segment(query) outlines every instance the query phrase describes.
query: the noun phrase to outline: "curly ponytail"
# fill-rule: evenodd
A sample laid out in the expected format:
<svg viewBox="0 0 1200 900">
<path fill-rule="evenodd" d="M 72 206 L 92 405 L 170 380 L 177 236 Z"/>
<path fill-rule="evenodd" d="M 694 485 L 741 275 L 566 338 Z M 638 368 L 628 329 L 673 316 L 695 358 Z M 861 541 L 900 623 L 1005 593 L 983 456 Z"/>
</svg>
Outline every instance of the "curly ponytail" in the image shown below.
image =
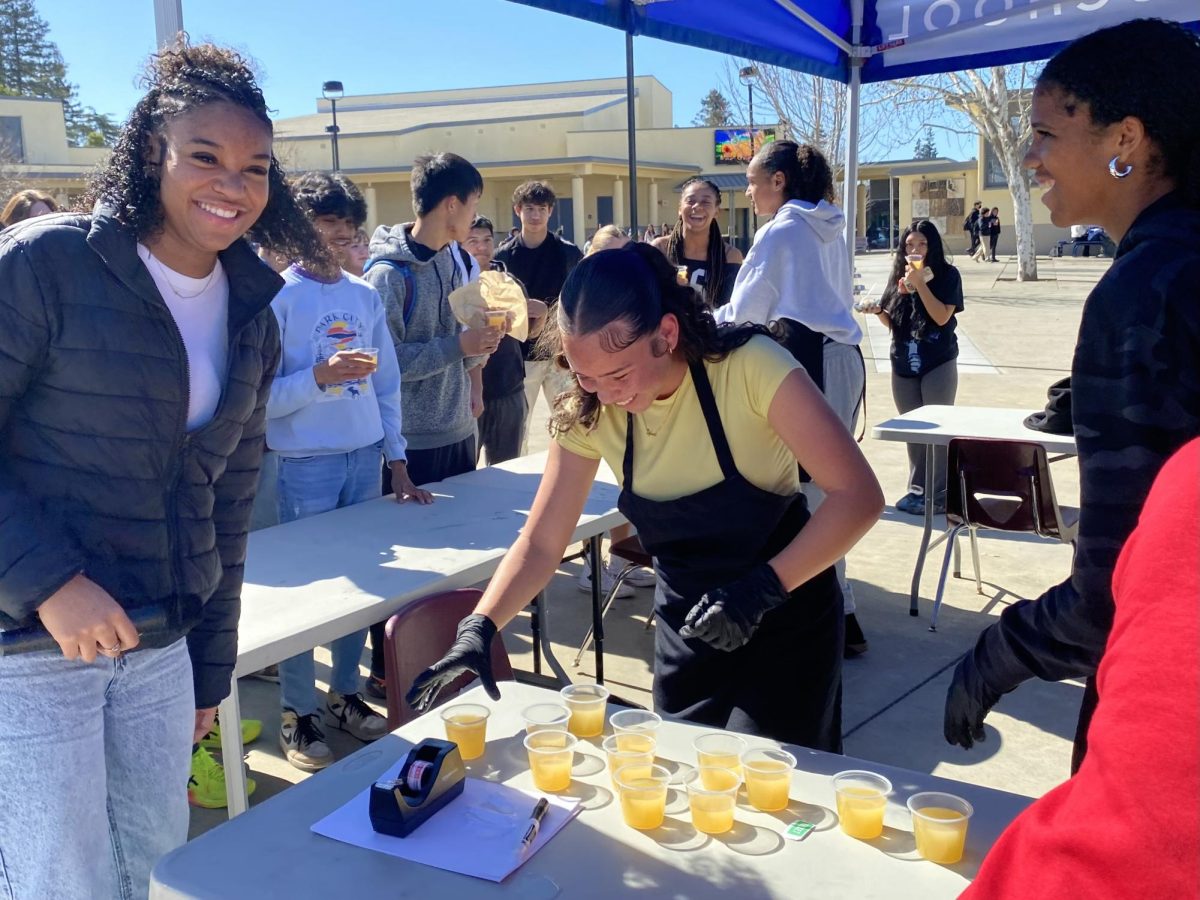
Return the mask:
<svg viewBox="0 0 1200 900">
<path fill-rule="evenodd" d="M 116 218 L 131 229 L 140 241 L 156 236 L 163 229 L 164 215 L 160 194 L 158 158 L 163 146 L 163 128 L 173 119 L 208 104 L 225 102 L 249 111 L 271 131 L 273 123 L 249 61 L 235 51 L 206 43 L 191 46 L 182 33 L 174 44 L 149 58 L 143 78 L 146 95 L 135 105 L 105 166 L 94 175 L 81 202 L 81 210 L 89 213 L 97 202 L 113 207 Z M 308 218 L 296 203 L 279 162 L 272 157 L 268 174 L 269 199 L 265 209 L 246 235 L 289 261 L 301 261 L 308 269 L 323 274 L 336 274 L 338 266 Z"/>
<path fill-rule="evenodd" d="M 601 344 L 607 352 L 619 352 L 658 327 L 664 315 L 673 314 L 679 322 L 680 337 L 676 351 L 689 362 L 719 361 L 758 334 L 770 335 L 770 331 L 762 325 L 718 326 L 711 312 L 694 289 L 677 283 L 675 269 L 662 253 L 646 243 L 632 243 L 622 248 L 586 257 L 572 271 L 564 285 L 558 306 L 557 320 L 544 337 L 544 345 L 550 347 L 555 364 L 562 370 L 570 369 L 562 350 L 562 334 L 582 336 L 601 332 Z M 557 436 L 577 425 L 595 427 L 601 405 L 597 396 L 576 384 L 555 399 L 550 420 L 550 432 Z"/>
</svg>

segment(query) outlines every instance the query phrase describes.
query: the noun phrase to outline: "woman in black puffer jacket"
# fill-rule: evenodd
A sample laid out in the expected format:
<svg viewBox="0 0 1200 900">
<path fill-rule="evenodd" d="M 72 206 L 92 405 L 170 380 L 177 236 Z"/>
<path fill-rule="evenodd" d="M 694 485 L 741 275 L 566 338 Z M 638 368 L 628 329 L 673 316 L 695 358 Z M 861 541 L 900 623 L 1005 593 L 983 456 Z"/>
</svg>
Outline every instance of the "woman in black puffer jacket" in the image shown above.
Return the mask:
<svg viewBox="0 0 1200 900">
<path fill-rule="evenodd" d="M 229 50 L 181 44 L 158 55 L 148 70 L 148 92 L 134 109 L 114 151 L 85 198 L 93 213 L 50 215 L 18 225 L 0 234 L 0 629 L 0 785 L 0 896 L 146 896 L 152 863 L 186 838 L 189 748 L 211 723 L 215 706 L 227 695 L 233 666 L 247 526 L 263 447 L 264 407 L 279 355 L 278 325 L 268 305 L 282 283 L 242 239 L 248 234 L 288 258 L 332 268 L 307 218 L 297 209 L 272 153 L 272 127 L 265 102 L 245 61 Z M 17 653 L 39 637 L 51 650 Z"/>
</svg>

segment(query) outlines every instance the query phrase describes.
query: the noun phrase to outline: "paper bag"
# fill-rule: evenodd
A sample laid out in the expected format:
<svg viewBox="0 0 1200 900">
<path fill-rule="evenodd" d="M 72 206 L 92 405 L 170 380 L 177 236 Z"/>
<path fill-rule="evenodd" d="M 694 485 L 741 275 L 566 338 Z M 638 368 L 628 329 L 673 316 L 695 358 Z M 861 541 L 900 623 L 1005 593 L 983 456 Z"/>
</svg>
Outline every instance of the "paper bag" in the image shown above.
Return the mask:
<svg viewBox="0 0 1200 900">
<path fill-rule="evenodd" d="M 485 325 L 485 314 L 487 310 L 502 310 L 511 312 L 511 326 L 508 334 L 519 341 L 527 340 L 529 327 L 527 302 L 521 286 L 507 273 L 489 270 L 481 273 L 478 280 L 454 290 L 449 297 L 452 310 L 457 320 L 468 327 L 481 327 Z"/>
</svg>

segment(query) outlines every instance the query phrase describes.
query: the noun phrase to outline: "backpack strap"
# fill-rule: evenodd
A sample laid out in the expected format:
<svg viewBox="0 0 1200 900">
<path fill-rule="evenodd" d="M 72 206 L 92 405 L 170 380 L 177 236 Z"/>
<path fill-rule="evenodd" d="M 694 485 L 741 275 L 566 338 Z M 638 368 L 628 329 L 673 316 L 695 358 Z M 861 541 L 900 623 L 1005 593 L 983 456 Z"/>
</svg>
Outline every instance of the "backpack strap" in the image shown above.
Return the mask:
<svg viewBox="0 0 1200 900">
<path fill-rule="evenodd" d="M 393 268 L 401 274 L 405 288 L 405 295 L 402 308 L 402 318 L 404 325 L 408 326 L 415 303 L 415 278 L 410 266 L 405 262 L 383 258 L 371 258 L 364 267 L 364 273 L 377 264 L 383 264 Z"/>
</svg>

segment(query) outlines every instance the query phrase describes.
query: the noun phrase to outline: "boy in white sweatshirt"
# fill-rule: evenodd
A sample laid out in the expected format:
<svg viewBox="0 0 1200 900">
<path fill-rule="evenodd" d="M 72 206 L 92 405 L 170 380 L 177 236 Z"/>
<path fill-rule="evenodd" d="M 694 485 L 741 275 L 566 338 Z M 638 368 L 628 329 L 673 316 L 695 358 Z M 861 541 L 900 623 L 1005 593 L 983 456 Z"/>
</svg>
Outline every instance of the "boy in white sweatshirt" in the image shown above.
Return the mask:
<svg viewBox="0 0 1200 900">
<path fill-rule="evenodd" d="M 280 325 L 282 357 L 268 402 L 267 441 L 279 455 L 278 493 L 279 521 L 283 523 L 381 497 L 381 456 L 389 462 L 398 501 L 430 502 L 430 495 L 412 485 L 407 472 L 401 421 L 400 373 L 382 302 L 374 287 L 343 271 L 335 281 L 322 280 L 295 263 L 281 273 L 286 283 L 271 304 Z M 290 763 L 305 771 L 317 771 L 334 761 L 319 722 L 313 653 L 308 650 L 278 665 L 283 709 L 280 743 Z M 342 257 L 366 217 L 366 204 L 355 185 L 339 174 L 308 173 L 295 180 L 294 192 L 336 258 Z M 365 629 L 333 642 L 330 687 L 324 706 L 324 722 L 367 742 L 388 733 L 386 720 L 369 707 L 358 692 L 358 668 L 367 636 Z"/>
</svg>

